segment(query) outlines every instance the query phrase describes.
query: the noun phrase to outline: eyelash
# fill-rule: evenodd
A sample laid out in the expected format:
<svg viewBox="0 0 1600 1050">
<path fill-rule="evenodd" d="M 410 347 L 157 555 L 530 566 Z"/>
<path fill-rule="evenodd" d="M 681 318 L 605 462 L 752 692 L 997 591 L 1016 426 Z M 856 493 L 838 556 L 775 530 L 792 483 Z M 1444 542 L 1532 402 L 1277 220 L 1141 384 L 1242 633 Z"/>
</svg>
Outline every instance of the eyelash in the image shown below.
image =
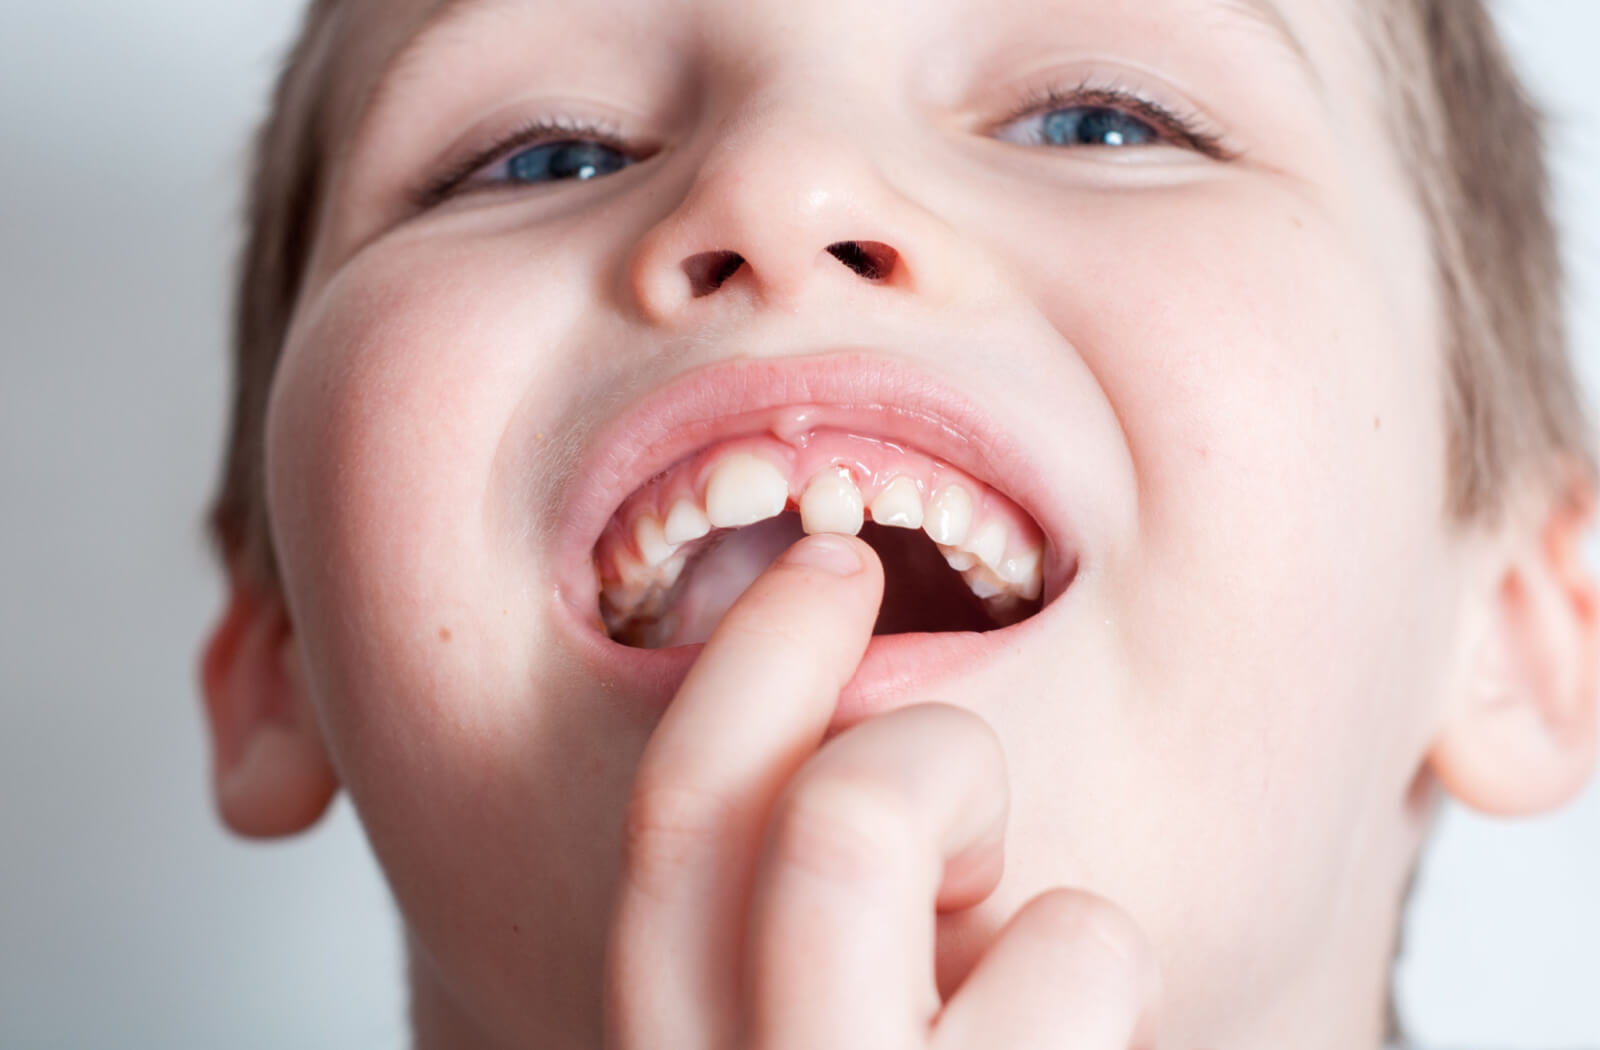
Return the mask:
<svg viewBox="0 0 1600 1050">
<path fill-rule="evenodd" d="M 1224 144 L 1221 136 L 1196 114 L 1178 112 L 1127 89 L 1112 85 L 1094 85 L 1086 81 L 1068 90 L 1048 85 L 1029 94 L 1007 117 L 989 126 L 990 133 L 1023 119 L 1074 107 L 1100 107 L 1117 110 L 1148 124 L 1162 139 L 1215 160 L 1231 160 L 1235 155 Z M 563 116 L 533 120 L 460 161 L 410 195 L 419 211 L 431 210 L 458 192 L 471 177 L 488 164 L 542 144 L 574 140 L 589 141 L 637 160 L 637 151 L 631 148 L 616 125 L 587 119 Z"/>
<path fill-rule="evenodd" d="M 1137 92 L 1112 84 L 1096 85 L 1086 80 L 1069 89 L 1047 85 L 1032 92 L 1005 118 L 991 125 L 988 130 L 992 132 L 1026 118 L 1069 108 L 1100 107 L 1119 111 L 1144 122 L 1170 143 L 1218 161 L 1234 160 L 1235 154 L 1227 148 L 1221 136 L 1197 113 L 1180 111 L 1155 102 Z"/>
<path fill-rule="evenodd" d="M 623 139 L 620 130 L 612 124 L 587 119 L 562 116 L 555 118 L 542 118 L 531 121 L 486 147 L 474 152 L 428 183 L 412 195 L 419 210 L 426 210 L 436 206 L 451 196 L 477 171 L 491 162 L 509 157 L 522 150 L 542 144 L 580 139 L 598 144 L 630 157 L 634 152 Z"/>
</svg>

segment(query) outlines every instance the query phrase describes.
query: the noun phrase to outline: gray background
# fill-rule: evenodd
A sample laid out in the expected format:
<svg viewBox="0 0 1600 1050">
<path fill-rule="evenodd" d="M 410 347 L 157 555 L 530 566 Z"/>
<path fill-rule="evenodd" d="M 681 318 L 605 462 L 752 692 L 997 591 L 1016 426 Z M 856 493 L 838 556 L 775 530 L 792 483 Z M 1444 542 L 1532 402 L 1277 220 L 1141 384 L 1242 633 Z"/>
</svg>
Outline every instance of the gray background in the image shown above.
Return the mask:
<svg viewBox="0 0 1600 1050">
<path fill-rule="evenodd" d="M 346 805 L 306 837 L 265 847 L 232 840 L 214 822 L 195 681 L 197 643 L 221 600 L 198 524 L 223 429 L 225 309 L 244 142 L 296 13 L 295 0 L 0 1 L 0 1047 L 401 1047 L 404 1037 L 399 940 L 384 890 Z M 1600 785 L 1558 816 L 1518 825 L 1447 814 L 1410 921 L 1401 999 L 1413 1030 L 1425 1043 L 1479 1046 L 1600 1046 Z M 1600 4 L 1589 0 L 1524 0 L 1501 7 L 1513 45 L 1559 120 L 1562 201 L 1576 270 L 1576 333 L 1589 373 L 1600 350 L 1600 58 Z"/>
</svg>

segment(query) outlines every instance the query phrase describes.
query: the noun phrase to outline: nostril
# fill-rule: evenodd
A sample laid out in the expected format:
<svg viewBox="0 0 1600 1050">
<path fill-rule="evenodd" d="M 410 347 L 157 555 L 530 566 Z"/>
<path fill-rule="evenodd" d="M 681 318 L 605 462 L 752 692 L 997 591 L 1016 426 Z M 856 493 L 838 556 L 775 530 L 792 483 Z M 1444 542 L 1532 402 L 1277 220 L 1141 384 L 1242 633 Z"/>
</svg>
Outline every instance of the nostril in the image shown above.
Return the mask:
<svg viewBox="0 0 1600 1050">
<path fill-rule="evenodd" d="M 878 281 L 886 280 L 892 272 L 898 259 L 898 252 L 888 245 L 873 241 L 844 241 L 828 246 L 828 251 L 857 274 L 869 280 Z"/>
<path fill-rule="evenodd" d="M 743 266 L 744 260 L 738 253 L 727 251 L 712 251 L 695 255 L 684 261 L 684 269 L 690 280 L 693 296 L 698 298 L 717 290 Z"/>
</svg>

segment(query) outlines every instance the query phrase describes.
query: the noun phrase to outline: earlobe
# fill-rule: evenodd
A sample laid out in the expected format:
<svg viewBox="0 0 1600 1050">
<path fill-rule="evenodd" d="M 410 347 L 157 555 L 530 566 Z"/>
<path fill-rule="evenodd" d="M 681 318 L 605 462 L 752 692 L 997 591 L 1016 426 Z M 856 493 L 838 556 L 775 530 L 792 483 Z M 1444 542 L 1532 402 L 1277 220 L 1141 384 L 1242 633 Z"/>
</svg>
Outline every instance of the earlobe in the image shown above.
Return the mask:
<svg viewBox="0 0 1600 1050">
<path fill-rule="evenodd" d="M 253 592 L 237 569 L 230 573 L 228 606 L 209 638 L 202 657 L 201 678 L 213 749 L 213 788 L 221 818 L 233 831 L 252 838 L 290 835 L 311 826 L 326 810 L 339 785 L 307 696 L 300 658 L 281 597 Z"/>
<path fill-rule="evenodd" d="M 1433 774 L 1462 803 L 1493 815 L 1527 815 L 1555 809 L 1580 792 L 1593 772 L 1596 754 L 1596 710 L 1600 679 L 1600 606 L 1593 571 L 1583 563 L 1582 543 L 1593 518 L 1592 492 L 1585 484 L 1580 498 L 1567 498 L 1508 538 L 1488 603 L 1488 629 L 1474 657 L 1470 690 L 1448 713 L 1428 758 Z"/>
</svg>

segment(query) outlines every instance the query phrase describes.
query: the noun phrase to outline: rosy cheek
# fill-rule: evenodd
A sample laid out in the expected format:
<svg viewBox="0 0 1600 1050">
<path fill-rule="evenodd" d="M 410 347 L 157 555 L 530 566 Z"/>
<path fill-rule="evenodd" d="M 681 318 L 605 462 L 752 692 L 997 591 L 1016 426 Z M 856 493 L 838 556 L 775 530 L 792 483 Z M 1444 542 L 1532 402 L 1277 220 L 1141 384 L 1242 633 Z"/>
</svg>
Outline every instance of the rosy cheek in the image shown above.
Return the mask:
<svg viewBox="0 0 1600 1050">
<path fill-rule="evenodd" d="M 326 675 L 346 682 L 350 698 L 358 698 L 362 667 L 395 685 L 429 681 L 464 660 L 479 639 L 510 659 L 517 647 L 535 644 L 530 603 L 537 594 L 537 546 L 528 542 L 551 500 L 540 498 L 540 482 L 558 469 L 537 438 L 560 432 L 557 416 L 572 399 L 573 384 L 559 369 L 572 358 L 573 290 L 526 272 L 528 254 L 506 238 L 502 252 L 480 249 L 473 255 L 421 238 L 354 261 L 314 296 L 292 335 L 275 387 L 268 420 L 268 484 L 275 539 L 299 625 L 326 655 Z M 441 625 L 456 639 L 441 662 Z"/>
</svg>

